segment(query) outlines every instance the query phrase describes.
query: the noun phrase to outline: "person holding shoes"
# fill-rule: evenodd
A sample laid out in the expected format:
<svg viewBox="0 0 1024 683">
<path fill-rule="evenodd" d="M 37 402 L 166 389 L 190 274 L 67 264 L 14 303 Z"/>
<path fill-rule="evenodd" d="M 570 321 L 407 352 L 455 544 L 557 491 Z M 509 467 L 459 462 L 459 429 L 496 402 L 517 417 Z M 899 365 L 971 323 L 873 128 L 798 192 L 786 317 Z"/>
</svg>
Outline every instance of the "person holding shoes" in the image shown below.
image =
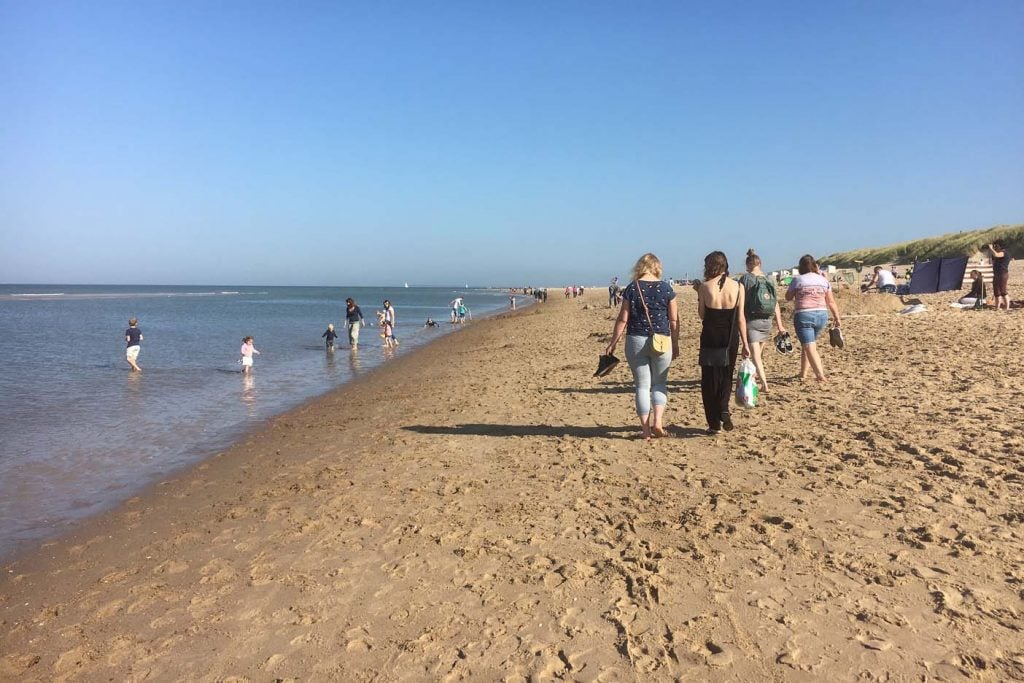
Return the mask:
<svg viewBox="0 0 1024 683">
<path fill-rule="evenodd" d="M 662 280 L 662 264 L 656 255 L 647 252 L 635 263 L 633 270 L 633 281 L 624 288 L 620 310 L 614 324 L 612 338 L 606 349 L 606 355 L 612 356 L 619 341 L 625 335 L 625 356 L 633 374 L 635 386 L 635 409 L 641 425 L 643 440 L 649 440 L 652 436 L 663 437 L 668 435 L 664 425 L 664 415 L 667 404 L 667 382 L 669 367 L 673 357 L 678 355 L 679 324 L 676 295 L 671 286 Z M 655 348 L 654 335 L 670 336 L 671 350 L 659 351 Z"/>
</svg>

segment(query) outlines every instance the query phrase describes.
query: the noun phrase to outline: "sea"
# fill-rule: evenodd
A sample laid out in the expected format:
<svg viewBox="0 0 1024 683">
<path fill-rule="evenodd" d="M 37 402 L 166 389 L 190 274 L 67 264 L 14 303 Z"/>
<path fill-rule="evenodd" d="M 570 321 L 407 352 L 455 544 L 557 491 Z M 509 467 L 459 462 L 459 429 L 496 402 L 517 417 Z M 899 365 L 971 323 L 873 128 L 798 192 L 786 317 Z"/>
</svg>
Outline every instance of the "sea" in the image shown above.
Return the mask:
<svg viewBox="0 0 1024 683">
<path fill-rule="evenodd" d="M 139 489 L 218 452 L 267 419 L 337 387 L 421 345 L 465 327 L 449 324 L 450 300 L 463 296 L 471 317 L 478 319 L 509 307 L 509 292 L 495 289 L 400 287 L 309 287 L 2 285 L 0 289 L 0 558 L 11 556 L 133 496 Z M 367 321 L 357 351 L 349 348 L 344 322 L 344 300 L 350 296 L 358 303 Z M 398 348 L 385 350 L 374 315 L 388 298 L 396 311 Z M 144 372 L 132 373 L 125 359 L 125 330 L 134 316 L 144 337 L 138 362 Z M 252 373 L 241 373 L 239 349 L 246 335 L 253 335 L 258 354 Z M 334 352 L 329 352 L 321 336 L 331 322 L 341 334 Z M 441 324 L 435 328 L 424 327 L 428 316 Z M 531 302 L 533 297 L 518 296 L 520 306 Z"/>
</svg>

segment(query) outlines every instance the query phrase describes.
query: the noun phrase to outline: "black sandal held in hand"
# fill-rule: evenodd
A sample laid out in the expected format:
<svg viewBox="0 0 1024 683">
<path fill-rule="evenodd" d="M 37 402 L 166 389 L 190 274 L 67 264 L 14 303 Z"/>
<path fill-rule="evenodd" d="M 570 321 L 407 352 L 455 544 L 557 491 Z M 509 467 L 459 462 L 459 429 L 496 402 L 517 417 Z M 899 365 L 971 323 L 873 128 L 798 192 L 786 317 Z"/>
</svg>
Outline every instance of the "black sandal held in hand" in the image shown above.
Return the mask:
<svg viewBox="0 0 1024 683">
<path fill-rule="evenodd" d="M 604 377 L 610 373 L 620 362 L 620 360 L 612 354 L 604 354 L 599 357 L 599 365 L 593 376 L 596 377 Z"/>
</svg>

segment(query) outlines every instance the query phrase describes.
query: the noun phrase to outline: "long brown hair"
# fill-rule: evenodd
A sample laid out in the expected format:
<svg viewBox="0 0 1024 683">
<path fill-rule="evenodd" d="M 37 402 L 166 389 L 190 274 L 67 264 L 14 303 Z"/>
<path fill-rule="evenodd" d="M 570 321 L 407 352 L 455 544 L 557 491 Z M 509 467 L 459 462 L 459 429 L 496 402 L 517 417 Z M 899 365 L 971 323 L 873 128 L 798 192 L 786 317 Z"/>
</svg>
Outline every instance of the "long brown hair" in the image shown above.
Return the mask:
<svg viewBox="0 0 1024 683">
<path fill-rule="evenodd" d="M 729 271 L 728 259 L 723 251 L 713 251 L 706 256 L 704 260 L 704 278 L 706 282 L 716 277 L 721 276 L 722 280 L 719 284 L 720 289 L 724 284 L 724 280 L 728 277 Z"/>
<path fill-rule="evenodd" d="M 810 272 L 818 272 L 818 265 L 814 257 L 808 254 L 804 254 L 800 259 L 798 265 L 798 270 L 799 274 L 806 274 Z"/>
</svg>

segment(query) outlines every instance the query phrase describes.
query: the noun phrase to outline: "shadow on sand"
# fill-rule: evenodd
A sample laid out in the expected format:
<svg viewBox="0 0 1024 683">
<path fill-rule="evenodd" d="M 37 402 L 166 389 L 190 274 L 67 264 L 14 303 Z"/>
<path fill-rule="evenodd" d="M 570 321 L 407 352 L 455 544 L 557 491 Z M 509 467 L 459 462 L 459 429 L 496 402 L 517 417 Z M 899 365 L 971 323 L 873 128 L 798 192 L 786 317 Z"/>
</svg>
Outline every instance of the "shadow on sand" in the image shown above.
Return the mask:
<svg viewBox="0 0 1024 683">
<path fill-rule="evenodd" d="M 546 387 L 544 391 L 568 394 L 631 394 L 636 390 L 633 382 L 608 382 L 596 386 L 583 388 L 577 387 Z M 700 388 L 700 379 L 691 380 L 671 380 L 667 382 L 668 389 L 685 389 Z"/>
<path fill-rule="evenodd" d="M 477 423 L 447 426 L 411 425 L 403 427 L 404 430 L 431 435 L 462 435 L 500 437 L 526 437 L 537 436 L 560 437 L 633 439 L 639 439 L 639 427 L 634 425 L 624 426 L 595 426 L 587 427 L 567 425 L 510 425 Z M 688 427 L 670 426 L 668 430 L 671 436 L 685 438 L 704 435 L 704 430 Z"/>
</svg>

